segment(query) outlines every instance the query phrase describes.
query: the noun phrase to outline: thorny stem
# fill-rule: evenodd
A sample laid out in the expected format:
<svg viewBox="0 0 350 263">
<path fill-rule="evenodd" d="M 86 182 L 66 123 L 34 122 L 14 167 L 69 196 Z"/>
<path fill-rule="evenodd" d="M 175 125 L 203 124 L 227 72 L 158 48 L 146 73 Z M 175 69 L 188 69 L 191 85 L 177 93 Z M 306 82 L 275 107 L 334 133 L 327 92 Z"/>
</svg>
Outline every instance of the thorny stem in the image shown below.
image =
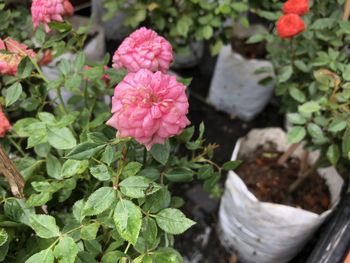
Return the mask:
<svg viewBox="0 0 350 263">
<path fill-rule="evenodd" d="M 299 143 L 294 143 L 296 144 L 291 144 L 287 150 L 288 151 L 285 151 L 283 155 L 278 159 L 277 164 L 281 166 L 285 164 L 285 163 L 288 159 L 296 150 L 299 146 Z"/>
</svg>

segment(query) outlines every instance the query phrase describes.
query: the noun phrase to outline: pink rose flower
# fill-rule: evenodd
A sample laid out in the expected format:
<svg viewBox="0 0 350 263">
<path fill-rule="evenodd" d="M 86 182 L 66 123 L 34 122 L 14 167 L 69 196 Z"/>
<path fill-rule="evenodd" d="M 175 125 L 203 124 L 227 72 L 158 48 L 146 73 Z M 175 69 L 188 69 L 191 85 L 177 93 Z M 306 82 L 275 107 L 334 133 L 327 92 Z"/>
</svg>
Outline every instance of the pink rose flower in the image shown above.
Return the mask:
<svg viewBox="0 0 350 263">
<path fill-rule="evenodd" d="M 147 150 L 150 150 L 153 144 L 163 144 L 167 138 L 179 134 L 190 123 L 186 116 L 189 106 L 188 100 L 185 91 L 186 87 L 177 81 L 175 76 L 166 75 L 160 72 L 153 73 L 146 69 L 142 69 L 135 73 L 128 73 L 122 81 L 116 86 L 112 100 L 112 116 L 106 123 L 118 130 L 117 136 L 124 137 L 133 137 L 140 143 L 146 146 Z"/>
<path fill-rule="evenodd" d="M 33 26 L 36 28 L 38 27 L 40 23 L 43 23 L 46 32 L 50 32 L 50 29 L 48 25 L 49 22 L 54 21 L 63 22 L 63 16 L 69 16 L 73 15 L 74 11 L 74 7 L 72 5 L 69 0 L 33 0 L 31 8 Z"/>
<path fill-rule="evenodd" d="M 7 118 L 3 112 L 1 106 L 0 107 L 0 137 L 4 137 L 7 131 L 11 129 L 12 127 L 9 122 Z"/>
<path fill-rule="evenodd" d="M 28 48 L 25 44 L 20 43 L 8 37 L 4 40 L 0 40 L 0 50 L 7 51 L 7 53 L 1 53 L 0 51 L 0 74 L 14 75 L 17 73 L 17 69 L 19 64 L 24 57 L 28 56 L 32 58 L 36 57 L 36 53 L 32 50 Z"/>
<path fill-rule="evenodd" d="M 161 71 L 164 73 L 168 70 L 173 59 L 173 52 L 172 47 L 168 41 L 152 30 L 142 27 L 134 32 L 122 42 L 122 43 L 116 51 L 113 57 L 113 67 L 117 69 L 124 68 L 131 72 L 136 72 L 141 69 L 147 69 L 154 72 Z"/>
</svg>

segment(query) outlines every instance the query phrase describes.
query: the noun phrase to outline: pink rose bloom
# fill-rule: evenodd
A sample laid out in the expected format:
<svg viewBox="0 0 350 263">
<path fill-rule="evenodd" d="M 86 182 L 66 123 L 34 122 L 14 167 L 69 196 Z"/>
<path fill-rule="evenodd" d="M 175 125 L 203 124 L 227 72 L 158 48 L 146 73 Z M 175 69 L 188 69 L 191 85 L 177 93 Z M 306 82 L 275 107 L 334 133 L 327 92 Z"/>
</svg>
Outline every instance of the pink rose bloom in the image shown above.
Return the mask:
<svg viewBox="0 0 350 263">
<path fill-rule="evenodd" d="M 135 73 L 128 73 L 122 81 L 116 86 L 112 100 L 112 111 L 113 115 L 106 123 L 118 130 L 118 136 L 123 137 L 133 137 L 140 143 L 146 146 L 147 150 L 150 150 L 153 144 L 163 144 L 167 138 L 179 134 L 190 123 L 186 116 L 189 106 L 188 100 L 185 91 L 186 87 L 177 81 L 175 76 L 166 75 L 160 72 L 153 73 L 146 69 L 142 69 Z"/>
<path fill-rule="evenodd" d="M 116 51 L 113 57 L 113 67 L 117 69 L 124 68 L 131 72 L 136 72 L 141 69 L 147 69 L 154 72 L 161 71 L 164 73 L 168 70 L 173 59 L 173 52 L 172 47 L 168 41 L 152 30 L 142 27 L 134 32 L 122 42 L 122 43 Z"/>
<path fill-rule="evenodd" d="M 1 106 L 0 109 L 0 137 L 4 137 L 7 131 L 11 129 L 12 127 L 9 122 L 2 110 Z"/>
<path fill-rule="evenodd" d="M 63 22 L 63 16 L 69 16 L 73 15 L 74 11 L 74 7 L 72 5 L 69 0 L 33 0 L 31 8 L 33 26 L 36 28 L 38 27 L 40 23 L 43 23 L 46 32 L 50 32 L 50 27 L 49 29 L 48 23 L 52 21 Z"/>
<path fill-rule="evenodd" d="M 24 44 L 18 42 L 8 37 L 4 40 L 0 40 L 0 50 L 3 50 L 9 52 L 7 53 L 1 53 L 0 51 L 0 74 L 14 75 L 17 73 L 17 69 L 19 64 L 24 57 L 28 56 L 32 58 L 34 58 L 36 55 L 34 51 L 30 49 Z"/>
</svg>

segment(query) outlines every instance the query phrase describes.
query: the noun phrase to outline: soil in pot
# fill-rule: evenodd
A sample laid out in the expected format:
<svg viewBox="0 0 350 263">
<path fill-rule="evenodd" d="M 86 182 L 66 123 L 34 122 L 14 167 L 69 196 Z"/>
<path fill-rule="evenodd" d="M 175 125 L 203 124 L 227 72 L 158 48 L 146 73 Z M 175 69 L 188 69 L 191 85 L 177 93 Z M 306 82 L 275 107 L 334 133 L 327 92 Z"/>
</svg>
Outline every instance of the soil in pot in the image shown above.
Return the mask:
<svg viewBox="0 0 350 263">
<path fill-rule="evenodd" d="M 324 179 L 315 172 L 309 175 L 301 185 L 293 192 L 289 194 L 289 188 L 297 179 L 300 172 L 301 161 L 296 158 L 289 158 L 283 166 L 277 164 L 277 161 L 283 153 L 276 151 L 272 145 L 271 148 L 267 150 L 261 147 L 254 152 L 244 158 L 245 159 L 241 166 L 237 169 L 236 173 L 240 176 L 247 186 L 250 191 L 257 197 L 259 201 L 277 203 L 304 209 L 315 213 L 320 214 L 329 209 L 330 203 L 330 196 L 328 188 Z"/>
</svg>

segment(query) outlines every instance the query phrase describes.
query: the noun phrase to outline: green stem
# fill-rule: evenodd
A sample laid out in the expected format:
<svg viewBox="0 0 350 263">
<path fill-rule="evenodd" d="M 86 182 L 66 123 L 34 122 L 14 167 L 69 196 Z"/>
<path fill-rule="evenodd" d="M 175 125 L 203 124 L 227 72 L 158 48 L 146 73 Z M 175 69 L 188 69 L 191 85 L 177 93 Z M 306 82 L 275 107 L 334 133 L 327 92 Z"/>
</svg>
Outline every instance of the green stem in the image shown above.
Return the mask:
<svg viewBox="0 0 350 263">
<path fill-rule="evenodd" d="M 13 146 L 17 149 L 20 154 L 24 157 L 26 156 L 26 154 L 21 148 L 12 138 L 8 137 L 8 139 Z"/>
<path fill-rule="evenodd" d="M 147 158 L 147 150 L 144 146 L 143 153 L 143 166 L 146 166 Z"/>
<path fill-rule="evenodd" d="M 129 241 L 128 244 L 124 252 L 125 255 L 128 251 L 130 247 L 131 243 Z"/>
</svg>

